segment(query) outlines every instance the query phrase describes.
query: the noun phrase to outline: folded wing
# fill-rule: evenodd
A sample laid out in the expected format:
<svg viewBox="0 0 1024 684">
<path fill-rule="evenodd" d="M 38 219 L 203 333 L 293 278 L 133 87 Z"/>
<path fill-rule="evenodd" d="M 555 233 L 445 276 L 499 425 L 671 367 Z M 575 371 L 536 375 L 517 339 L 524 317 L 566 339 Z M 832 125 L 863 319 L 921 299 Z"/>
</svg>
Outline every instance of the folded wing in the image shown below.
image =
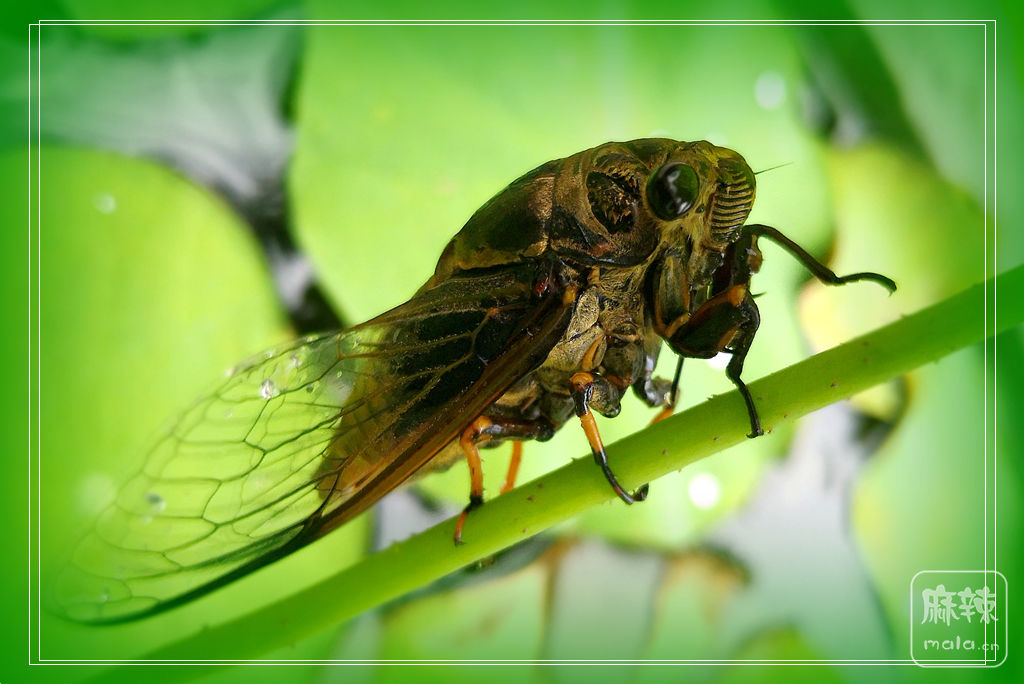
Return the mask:
<svg viewBox="0 0 1024 684">
<path fill-rule="evenodd" d="M 141 470 L 124 485 L 60 573 L 53 593 L 57 609 L 71 619 L 88 622 L 118 622 L 156 613 L 195 598 L 294 551 L 361 512 L 412 475 L 514 382 L 540 364 L 564 331 L 572 307 L 553 264 L 537 261 L 453 277 L 382 316 L 347 331 L 307 337 L 267 352 L 237 366 L 220 386 L 187 409 L 150 451 Z"/>
</svg>

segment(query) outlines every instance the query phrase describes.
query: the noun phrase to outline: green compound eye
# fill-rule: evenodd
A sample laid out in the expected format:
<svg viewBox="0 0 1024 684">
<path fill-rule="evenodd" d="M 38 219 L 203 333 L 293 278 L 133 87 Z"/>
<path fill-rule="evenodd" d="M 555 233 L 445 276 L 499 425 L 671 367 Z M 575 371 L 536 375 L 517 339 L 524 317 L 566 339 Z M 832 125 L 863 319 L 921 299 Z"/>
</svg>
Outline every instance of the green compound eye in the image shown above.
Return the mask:
<svg viewBox="0 0 1024 684">
<path fill-rule="evenodd" d="M 664 220 L 673 220 L 683 215 L 693 206 L 697 199 L 700 185 L 697 175 L 693 168 L 685 164 L 677 162 L 663 165 L 653 174 L 648 182 L 646 191 L 648 202 L 655 215 Z"/>
</svg>

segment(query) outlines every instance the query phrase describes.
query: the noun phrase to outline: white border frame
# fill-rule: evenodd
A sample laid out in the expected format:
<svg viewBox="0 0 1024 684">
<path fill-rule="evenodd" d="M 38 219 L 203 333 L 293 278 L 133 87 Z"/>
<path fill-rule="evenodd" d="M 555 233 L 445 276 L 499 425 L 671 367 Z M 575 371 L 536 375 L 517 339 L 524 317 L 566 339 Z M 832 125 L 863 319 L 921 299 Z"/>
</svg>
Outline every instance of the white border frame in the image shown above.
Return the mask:
<svg viewBox="0 0 1024 684">
<path fill-rule="evenodd" d="M 988 225 L 989 191 L 988 80 L 989 58 L 988 27 L 992 26 L 993 122 L 992 160 L 993 178 L 992 275 L 998 273 L 995 201 L 997 194 L 997 19 L 792 20 L 560 20 L 472 20 L 377 20 L 41 20 L 29 24 L 29 143 L 32 148 L 29 157 L 29 331 L 30 370 L 29 390 L 29 571 L 28 592 L 29 614 L 28 665 L 177 665 L 198 664 L 221 665 L 300 665 L 323 664 L 345 665 L 490 664 L 515 665 L 564 665 L 587 664 L 620 665 L 865 665 L 916 665 L 922 667 L 960 667 L 964 665 L 922 665 L 913 660 L 890 659 L 670 660 L 390 660 L 191 659 L 185 660 L 99 659 L 44 660 L 41 656 L 41 532 L 41 455 L 42 437 L 40 384 L 42 373 L 41 355 L 36 352 L 35 377 L 31 377 L 33 342 L 38 345 L 41 334 L 41 249 L 37 252 L 34 274 L 31 253 L 34 241 L 41 237 L 41 26 L 235 26 L 270 25 L 293 26 L 852 26 L 976 26 L 984 28 L 984 183 L 983 187 L 984 289 L 984 358 L 983 365 L 984 401 L 983 425 L 984 435 L 984 570 L 965 570 L 948 572 L 980 572 L 1001 574 L 996 570 L 997 546 L 996 444 L 993 439 L 992 468 L 993 569 L 988 569 L 989 538 L 988 349 L 992 343 L 994 370 L 997 364 L 995 337 L 989 340 L 989 305 L 988 292 L 989 264 Z M 998 374 L 993 370 L 993 432 L 994 436 Z M 32 213 L 32 172 L 36 173 L 36 213 Z M 993 287 L 993 322 L 997 321 L 997 286 Z M 35 442 L 31 441 L 33 415 L 37 419 Z M 36 335 L 33 341 L 31 319 L 36 314 Z M 32 458 L 36 459 L 35 484 L 32 479 Z M 32 640 L 32 623 L 36 622 L 36 641 Z M 32 524 L 37 526 L 33 549 Z M 36 407 L 32 401 L 33 384 L 36 392 Z M 36 60 L 32 62 L 33 44 L 36 49 Z M 37 508 L 33 518 L 33 502 Z M 37 600 L 33 607 L 33 591 Z"/>
</svg>

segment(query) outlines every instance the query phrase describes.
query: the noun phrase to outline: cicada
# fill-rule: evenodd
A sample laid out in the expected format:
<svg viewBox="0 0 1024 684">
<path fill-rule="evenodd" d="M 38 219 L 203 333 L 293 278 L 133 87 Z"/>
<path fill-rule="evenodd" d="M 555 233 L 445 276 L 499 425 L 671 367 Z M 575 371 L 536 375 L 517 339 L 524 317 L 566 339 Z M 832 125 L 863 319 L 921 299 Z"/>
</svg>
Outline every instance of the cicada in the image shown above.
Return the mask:
<svg viewBox="0 0 1024 684">
<path fill-rule="evenodd" d="M 505 441 L 547 440 L 565 423 L 578 421 L 611 488 L 627 504 L 645 498 L 647 486 L 630 493 L 615 479 L 593 415 L 616 416 L 624 393 L 630 390 L 648 405 L 671 413 L 678 384 L 653 376 L 663 342 L 681 358 L 709 358 L 723 352 L 732 355 L 725 372 L 746 404 L 752 437 L 762 434 L 756 406 L 740 375 L 760 321 L 750 281 L 762 262 L 758 238 L 774 240 L 829 285 L 868 279 L 894 290 L 891 279 L 868 272 L 839 277 L 774 228 L 745 224 L 755 198 L 755 175 L 739 153 L 705 142 L 641 139 L 604 144 L 542 165 L 519 178 L 481 207 L 444 249 L 432 277 L 407 302 L 367 322 L 342 331 L 305 337 L 240 363 L 218 387 L 182 413 L 78 546 L 58 581 L 57 598 L 69 618 L 93 622 L 115 622 L 149 615 L 189 601 L 295 551 L 349 520 L 416 475 L 467 458 L 470 472 L 469 503 L 452 531 L 459 542 L 469 513 L 484 502 L 479 448 Z M 503 491 L 512 487 L 521 451 L 517 447 Z"/>
</svg>

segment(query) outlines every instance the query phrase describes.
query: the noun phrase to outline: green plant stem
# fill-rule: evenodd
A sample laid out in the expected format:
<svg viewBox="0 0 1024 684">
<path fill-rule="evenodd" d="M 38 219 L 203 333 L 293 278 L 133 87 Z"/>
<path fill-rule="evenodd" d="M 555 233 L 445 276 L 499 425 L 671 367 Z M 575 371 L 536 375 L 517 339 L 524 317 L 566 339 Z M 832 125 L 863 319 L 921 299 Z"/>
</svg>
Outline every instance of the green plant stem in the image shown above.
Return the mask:
<svg viewBox="0 0 1024 684">
<path fill-rule="evenodd" d="M 489 502 L 469 517 L 462 547 L 452 545 L 454 518 L 371 556 L 283 600 L 165 646 L 146 657 L 153 660 L 251 658 L 310 636 L 438 579 L 470 563 L 489 556 L 615 496 L 591 459 L 584 457 Z M 937 304 L 749 384 L 767 430 L 883 382 L 1021 323 L 1024 318 L 1024 298 L 1003 297 L 997 326 L 986 327 L 982 283 Z M 738 392 L 727 392 L 608 447 L 612 466 L 624 485 L 630 489 L 746 440 L 748 418 Z M 1022 265 L 995 278 L 1003 292 L 1024 292 L 1024 269 Z M 994 282 L 986 282 L 990 299 Z"/>
</svg>

